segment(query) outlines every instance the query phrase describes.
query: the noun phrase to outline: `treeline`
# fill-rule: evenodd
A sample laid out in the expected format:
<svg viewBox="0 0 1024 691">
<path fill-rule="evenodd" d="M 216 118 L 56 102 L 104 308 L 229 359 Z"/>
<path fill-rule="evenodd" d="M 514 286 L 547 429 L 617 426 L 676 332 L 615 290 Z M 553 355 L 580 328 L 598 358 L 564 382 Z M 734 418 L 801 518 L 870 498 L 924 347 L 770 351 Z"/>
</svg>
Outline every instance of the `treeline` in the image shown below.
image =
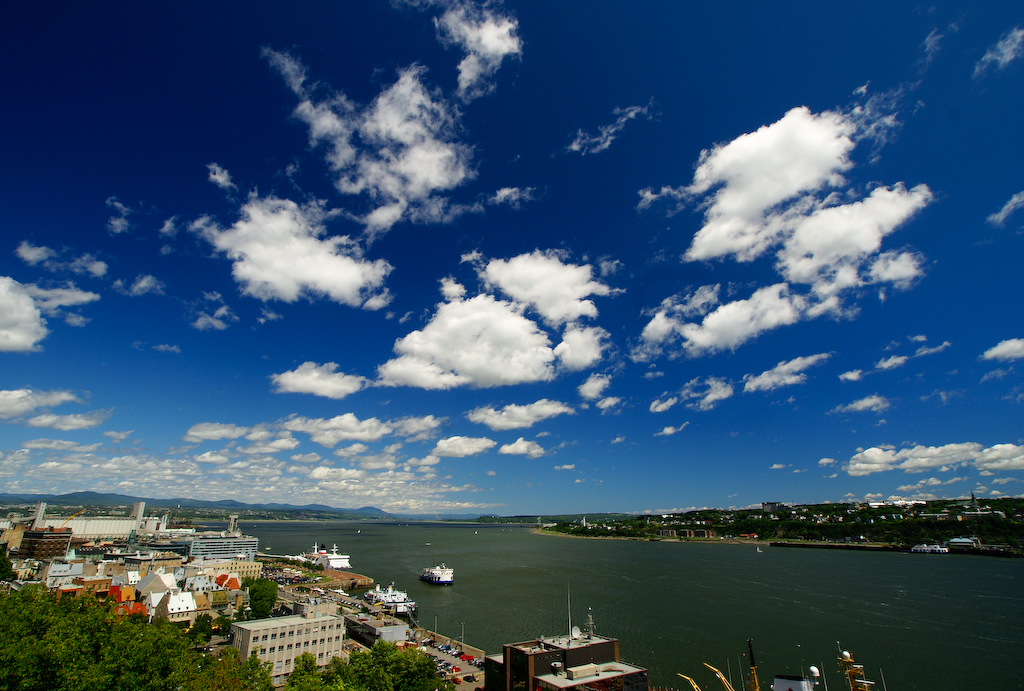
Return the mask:
<svg viewBox="0 0 1024 691">
<path fill-rule="evenodd" d="M 761 540 L 798 540 L 840 542 L 861 540 L 909 547 L 920 543 L 940 543 L 955 537 L 977 537 L 984 545 L 1006 545 L 1018 551 L 1024 548 L 1024 521 L 1022 515 L 1024 499 L 1009 499 L 988 500 L 987 507 L 994 513 L 964 514 L 963 502 L 945 501 L 930 502 L 924 506 L 903 509 L 891 506 L 873 507 L 836 504 L 781 508 L 767 515 L 758 510 L 704 510 L 661 516 L 634 516 L 617 521 L 588 518 L 586 526 L 580 521 L 561 521 L 554 530 L 568 534 L 591 537 L 609 536 L 659 539 L 659 531 L 712 530 L 717 538 L 727 538 L 756 534 Z"/>
<path fill-rule="evenodd" d="M 56 598 L 41 587 L 32 586 L 0 595 L 0 691 L 273 691 L 269 668 L 254 657 L 242 660 L 234 648 L 226 648 L 219 656 L 194 649 L 196 637 L 163 619 L 150 622 L 138 615 L 123 617 L 115 615 L 112 605 L 89 596 Z M 349 664 L 336 657 L 325 668 L 317 668 L 315 659 L 306 653 L 297 659 L 286 688 L 291 691 L 451 691 L 453 687 L 437 678 L 434 660 L 417 650 L 398 650 L 393 644 L 379 643 L 370 651 L 352 653 Z"/>
</svg>

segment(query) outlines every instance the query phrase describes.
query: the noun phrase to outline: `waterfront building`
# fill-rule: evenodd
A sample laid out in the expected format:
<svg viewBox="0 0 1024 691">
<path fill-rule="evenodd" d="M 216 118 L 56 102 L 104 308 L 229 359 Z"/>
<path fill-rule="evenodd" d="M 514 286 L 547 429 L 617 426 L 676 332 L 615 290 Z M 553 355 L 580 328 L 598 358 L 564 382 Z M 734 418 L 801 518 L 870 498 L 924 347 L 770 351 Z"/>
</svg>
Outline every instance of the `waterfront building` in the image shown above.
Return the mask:
<svg viewBox="0 0 1024 691">
<path fill-rule="evenodd" d="M 332 658 L 340 655 L 343 649 L 344 627 L 342 618 L 334 615 L 320 615 L 316 609 L 311 609 L 305 616 L 297 615 L 233 623 L 232 628 L 233 645 L 243 659 L 255 655 L 261 662 L 270 663 L 272 680 L 276 686 L 283 685 L 294 668 L 294 660 L 304 653 L 311 653 L 320 667 L 328 664 Z"/>
<path fill-rule="evenodd" d="M 620 661 L 618 640 L 589 633 L 580 633 L 578 627 L 570 634 L 504 645 L 502 655 L 492 655 L 485 658 L 485 691 L 534 691 L 544 689 L 555 691 L 589 690 L 594 691 L 648 691 L 648 673 L 646 669 Z"/>
<path fill-rule="evenodd" d="M 188 556 L 195 558 L 201 558 L 205 560 L 240 560 L 255 563 L 258 546 L 258 538 L 245 536 L 231 535 L 223 535 L 218 533 L 213 535 L 197 535 L 192 538 Z"/>
<path fill-rule="evenodd" d="M 394 617 L 385 616 L 380 618 L 376 618 L 365 614 L 345 615 L 345 626 L 350 637 L 369 649 L 379 640 L 396 644 L 409 640 L 409 627 L 407 623 Z"/>
</svg>

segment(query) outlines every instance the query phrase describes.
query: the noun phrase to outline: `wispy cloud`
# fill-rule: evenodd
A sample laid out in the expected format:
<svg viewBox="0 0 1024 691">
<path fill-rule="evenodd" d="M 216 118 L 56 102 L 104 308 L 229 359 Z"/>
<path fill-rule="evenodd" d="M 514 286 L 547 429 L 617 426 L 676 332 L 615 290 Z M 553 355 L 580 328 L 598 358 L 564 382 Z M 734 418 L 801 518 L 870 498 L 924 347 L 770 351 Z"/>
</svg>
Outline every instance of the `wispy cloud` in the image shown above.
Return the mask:
<svg viewBox="0 0 1024 691">
<path fill-rule="evenodd" d="M 600 126 L 597 134 L 589 134 L 580 129 L 573 140 L 565 149 L 570 152 L 577 152 L 583 155 L 599 153 L 608 149 L 619 133 L 624 129 L 628 122 L 641 116 L 653 117 L 652 112 L 654 105 L 653 99 L 645 106 L 632 106 L 624 108 L 615 108 L 612 113 L 617 116 L 615 121 L 611 124 Z"/>
</svg>

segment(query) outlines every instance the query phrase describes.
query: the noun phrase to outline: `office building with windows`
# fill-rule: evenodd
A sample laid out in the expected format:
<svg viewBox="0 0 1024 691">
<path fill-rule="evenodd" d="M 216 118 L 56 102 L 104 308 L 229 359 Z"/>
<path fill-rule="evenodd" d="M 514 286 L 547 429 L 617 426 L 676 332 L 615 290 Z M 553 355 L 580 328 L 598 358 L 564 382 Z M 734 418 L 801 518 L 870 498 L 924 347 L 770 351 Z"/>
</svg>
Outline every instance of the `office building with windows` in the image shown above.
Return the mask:
<svg viewBox="0 0 1024 691">
<path fill-rule="evenodd" d="M 283 685 L 294 668 L 295 659 L 304 653 L 311 653 L 319 666 L 327 665 L 332 658 L 340 655 L 343 648 L 344 620 L 340 617 L 311 610 L 304 616 L 297 615 L 241 622 L 232 624 L 233 644 L 243 659 L 254 655 L 262 662 L 271 663 L 271 675 L 275 686 Z"/>
</svg>

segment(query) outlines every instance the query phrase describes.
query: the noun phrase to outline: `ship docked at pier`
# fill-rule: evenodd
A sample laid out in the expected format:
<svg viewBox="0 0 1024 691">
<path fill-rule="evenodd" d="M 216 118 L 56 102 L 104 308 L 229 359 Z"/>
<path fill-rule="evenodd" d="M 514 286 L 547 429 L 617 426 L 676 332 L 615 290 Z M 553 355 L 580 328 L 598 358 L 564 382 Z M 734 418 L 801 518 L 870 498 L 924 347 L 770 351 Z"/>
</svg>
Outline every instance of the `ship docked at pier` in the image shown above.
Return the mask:
<svg viewBox="0 0 1024 691">
<path fill-rule="evenodd" d="M 313 551 L 307 555 L 308 559 L 323 566 L 326 569 L 330 569 L 338 571 L 346 571 L 351 569 L 350 558 L 349 554 L 339 554 L 338 549 L 335 543 L 332 550 L 329 554 L 326 549 L 326 545 L 319 546 L 314 544 Z"/>
<path fill-rule="evenodd" d="M 430 567 L 424 568 L 420 575 L 420 580 L 439 585 L 449 585 L 453 583 L 454 575 L 454 570 L 443 563 Z"/>
<path fill-rule="evenodd" d="M 413 615 L 417 607 L 416 603 L 408 597 L 407 592 L 396 589 L 393 582 L 386 589 L 377 584 L 374 589 L 370 590 L 363 596 L 365 601 L 372 605 L 378 605 L 398 615 Z"/>
</svg>

